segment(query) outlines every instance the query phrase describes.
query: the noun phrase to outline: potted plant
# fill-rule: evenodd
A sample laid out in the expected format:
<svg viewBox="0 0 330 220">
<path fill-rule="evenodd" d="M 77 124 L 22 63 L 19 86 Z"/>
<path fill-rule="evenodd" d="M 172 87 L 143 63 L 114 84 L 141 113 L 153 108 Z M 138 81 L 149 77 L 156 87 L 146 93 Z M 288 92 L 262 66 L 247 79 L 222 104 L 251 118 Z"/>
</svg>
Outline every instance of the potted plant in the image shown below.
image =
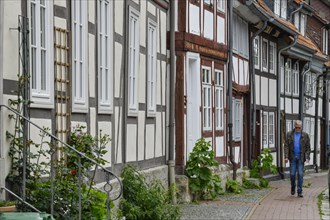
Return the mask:
<svg viewBox="0 0 330 220">
<path fill-rule="evenodd" d="M 16 210 L 16 202 L 14 201 L 0 201 L 0 213 L 7 212 L 15 212 Z"/>
</svg>

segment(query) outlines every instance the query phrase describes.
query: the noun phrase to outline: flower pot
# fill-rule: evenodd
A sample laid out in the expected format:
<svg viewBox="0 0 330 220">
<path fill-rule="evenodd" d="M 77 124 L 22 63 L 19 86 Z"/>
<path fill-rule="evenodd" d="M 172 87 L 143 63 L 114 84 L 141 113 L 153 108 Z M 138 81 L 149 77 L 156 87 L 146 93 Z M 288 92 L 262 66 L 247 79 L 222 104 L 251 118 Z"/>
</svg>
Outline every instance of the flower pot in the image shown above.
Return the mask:
<svg viewBox="0 0 330 220">
<path fill-rule="evenodd" d="M 15 212 L 16 210 L 16 206 L 14 205 L 10 205 L 12 206 L 6 206 L 0 207 L 0 213 L 7 212 Z"/>
</svg>

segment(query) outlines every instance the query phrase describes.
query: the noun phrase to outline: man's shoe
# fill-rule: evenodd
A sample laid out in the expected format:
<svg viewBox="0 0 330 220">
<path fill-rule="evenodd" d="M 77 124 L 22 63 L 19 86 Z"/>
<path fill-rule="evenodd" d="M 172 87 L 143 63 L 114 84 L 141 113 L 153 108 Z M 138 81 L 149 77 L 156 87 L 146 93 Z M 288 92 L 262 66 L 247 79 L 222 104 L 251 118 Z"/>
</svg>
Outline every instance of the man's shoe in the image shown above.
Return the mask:
<svg viewBox="0 0 330 220">
<path fill-rule="evenodd" d="M 291 195 L 294 195 L 295 193 L 295 189 L 293 189 L 295 188 L 291 189 Z"/>
<path fill-rule="evenodd" d="M 298 197 L 304 198 L 303 197 L 303 196 L 300 192 L 298 195 Z"/>
</svg>

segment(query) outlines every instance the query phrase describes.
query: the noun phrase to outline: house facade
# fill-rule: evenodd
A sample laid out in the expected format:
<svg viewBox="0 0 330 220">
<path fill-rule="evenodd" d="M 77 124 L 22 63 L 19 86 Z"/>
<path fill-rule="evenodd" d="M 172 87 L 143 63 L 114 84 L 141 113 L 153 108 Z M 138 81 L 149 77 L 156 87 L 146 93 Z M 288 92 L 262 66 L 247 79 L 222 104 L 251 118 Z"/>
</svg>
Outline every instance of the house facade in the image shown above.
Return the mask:
<svg viewBox="0 0 330 220">
<path fill-rule="evenodd" d="M 166 99 L 168 71 L 167 64 L 166 32 L 169 25 L 168 14 L 169 2 L 165 0 L 138 1 L 134 0 L 117 1 L 111 0 L 83 1 L 33 0 L 16 0 L 12 1 L 0 1 L 0 30 L 0 97 L 1 105 L 9 106 L 9 100 L 18 99 L 15 91 L 19 90 L 18 75 L 24 70 L 30 77 L 27 99 L 31 101 L 28 111 L 30 120 L 40 126 L 49 129 L 50 133 L 66 143 L 70 131 L 78 126 L 84 126 L 86 131 L 95 137 L 102 133 L 110 136 L 111 140 L 106 147 L 107 152 L 104 158 L 107 162 L 105 166 L 119 176 L 124 164 L 133 164 L 142 169 L 152 169 L 156 176 L 167 181 L 166 153 L 168 149 L 166 139 L 166 106 L 169 99 Z M 10 111 L 2 106 L 0 119 L 1 129 L 0 140 L 1 180 L 0 185 L 5 187 L 5 178 L 10 168 L 10 159 L 8 155 L 9 141 L 6 137 L 6 131 L 13 129 L 13 124 L 8 118 Z M 31 125 L 28 130 L 30 138 L 36 142 L 40 141 L 39 129 Z M 27 34 L 23 37 L 22 30 L 28 30 Z"/>
</svg>

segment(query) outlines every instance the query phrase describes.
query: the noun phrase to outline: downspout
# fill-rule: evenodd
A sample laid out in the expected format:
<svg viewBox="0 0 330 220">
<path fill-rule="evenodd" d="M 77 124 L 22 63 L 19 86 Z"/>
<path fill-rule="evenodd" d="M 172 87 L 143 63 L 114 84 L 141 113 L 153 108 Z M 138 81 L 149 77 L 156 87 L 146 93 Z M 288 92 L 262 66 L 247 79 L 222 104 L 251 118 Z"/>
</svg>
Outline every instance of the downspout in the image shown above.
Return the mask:
<svg viewBox="0 0 330 220">
<path fill-rule="evenodd" d="M 280 97 L 281 91 L 281 74 L 282 73 L 278 72 L 277 77 L 278 78 L 277 83 L 277 169 L 282 179 L 284 179 L 284 175 L 281 163 L 281 137 L 280 139 L 281 134 L 281 130 L 280 126 L 281 122 L 281 101 Z M 283 48 L 279 50 L 277 58 L 277 69 L 279 72 L 280 68 L 280 63 L 281 53 L 286 50 L 294 46 L 297 42 L 298 37 L 298 33 L 295 33 L 294 35 L 294 39 L 292 43 L 286 47 Z"/>
<path fill-rule="evenodd" d="M 228 1 L 227 8 L 228 6 L 228 60 L 228 99 L 227 103 L 228 113 L 228 125 L 229 157 L 231 164 L 232 162 L 233 168 L 233 180 L 236 180 L 237 174 L 237 165 L 235 161 L 234 162 L 233 147 L 233 137 L 232 130 L 233 126 L 232 121 L 232 80 L 233 60 L 233 8 L 233 1 Z"/>
<path fill-rule="evenodd" d="M 293 15 L 302 9 L 304 3 L 302 2 L 301 1 L 299 8 L 298 8 L 290 13 L 290 17 L 289 18 L 292 23 L 292 19 Z"/>
<path fill-rule="evenodd" d="M 254 51 L 254 41 L 257 36 L 262 32 L 264 31 L 268 24 L 268 22 L 273 20 L 275 19 L 271 18 L 270 19 L 264 22 L 263 27 L 256 32 L 252 35 L 250 43 L 251 47 L 250 54 L 250 59 L 252 60 L 251 65 L 251 88 L 253 100 L 252 115 L 252 138 L 249 139 L 253 142 L 249 145 L 250 147 L 248 154 L 249 161 L 248 159 L 249 166 L 251 166 L 252 155 L 254 155 L 255 144 L 256 128 L 256 96 L 255 87 L 256 89 L 255 82 L 255 70 Z M 251 131 L 250 133 L 250 138 L 251 136 Z"/>
<path fill-rule="evenodd" d="M 127 28 L 127 24 L 128 20 L 126 20 L 123 25 L 124 25 L 123 32 L 123 36 L 125 36 L 125 40 L 123 48 L 125 52 L 124 56 L 124 64 L 125 64 L 123 68 L 123 86 L 122 91 L 123 97 L 122 118 L 123 116 L 122 133 L 122 163 L 124 164 L 126 163 L 126 159 L 127 139 L 127 124 L 128 98 L 128 94 L 129 93 L 125 92 L 128 87 L 127 73 L 128 69 L 128 55 L 127 46 L 129 41 L 127 33 L 128 33 Z M 128 7 L 127 0 L 125 0 L 124 3 L 124 15 L 125 19 L 127 17 L 127 13 Z"/>
<path fill-rule="evenodd" d="M 325 126 L 324 130 L 325 136 L 326 150 L 325 161 L 326 161 L 325 165 L 327 168 L 329 161 L 329 113 L 328 115 L 329 109 L 329 85 L 327 80 L 325 80 L 323 81 L 327 84 L 323 87 L 325 87 L 325 100 L 324 104 L 325 114 Z"/>
<path fill-rule="evenodd" d="M 169 84 L 170 89 L 169 118 L 169 164 L 168 162 L 169 168 L 169 185 L 171 186 L 175 184 L 175 170 L 174 153 L 174 149 L 175 115 L 175 5 L 176 1 L 175 0 L 171 0 L 170 3 L 170 86 Z M 176 193 L 172 191 L 171 199 L 172 197 L 172 203 L 175 204 L 177 203 L 176 197 Z"/>
</svg>

